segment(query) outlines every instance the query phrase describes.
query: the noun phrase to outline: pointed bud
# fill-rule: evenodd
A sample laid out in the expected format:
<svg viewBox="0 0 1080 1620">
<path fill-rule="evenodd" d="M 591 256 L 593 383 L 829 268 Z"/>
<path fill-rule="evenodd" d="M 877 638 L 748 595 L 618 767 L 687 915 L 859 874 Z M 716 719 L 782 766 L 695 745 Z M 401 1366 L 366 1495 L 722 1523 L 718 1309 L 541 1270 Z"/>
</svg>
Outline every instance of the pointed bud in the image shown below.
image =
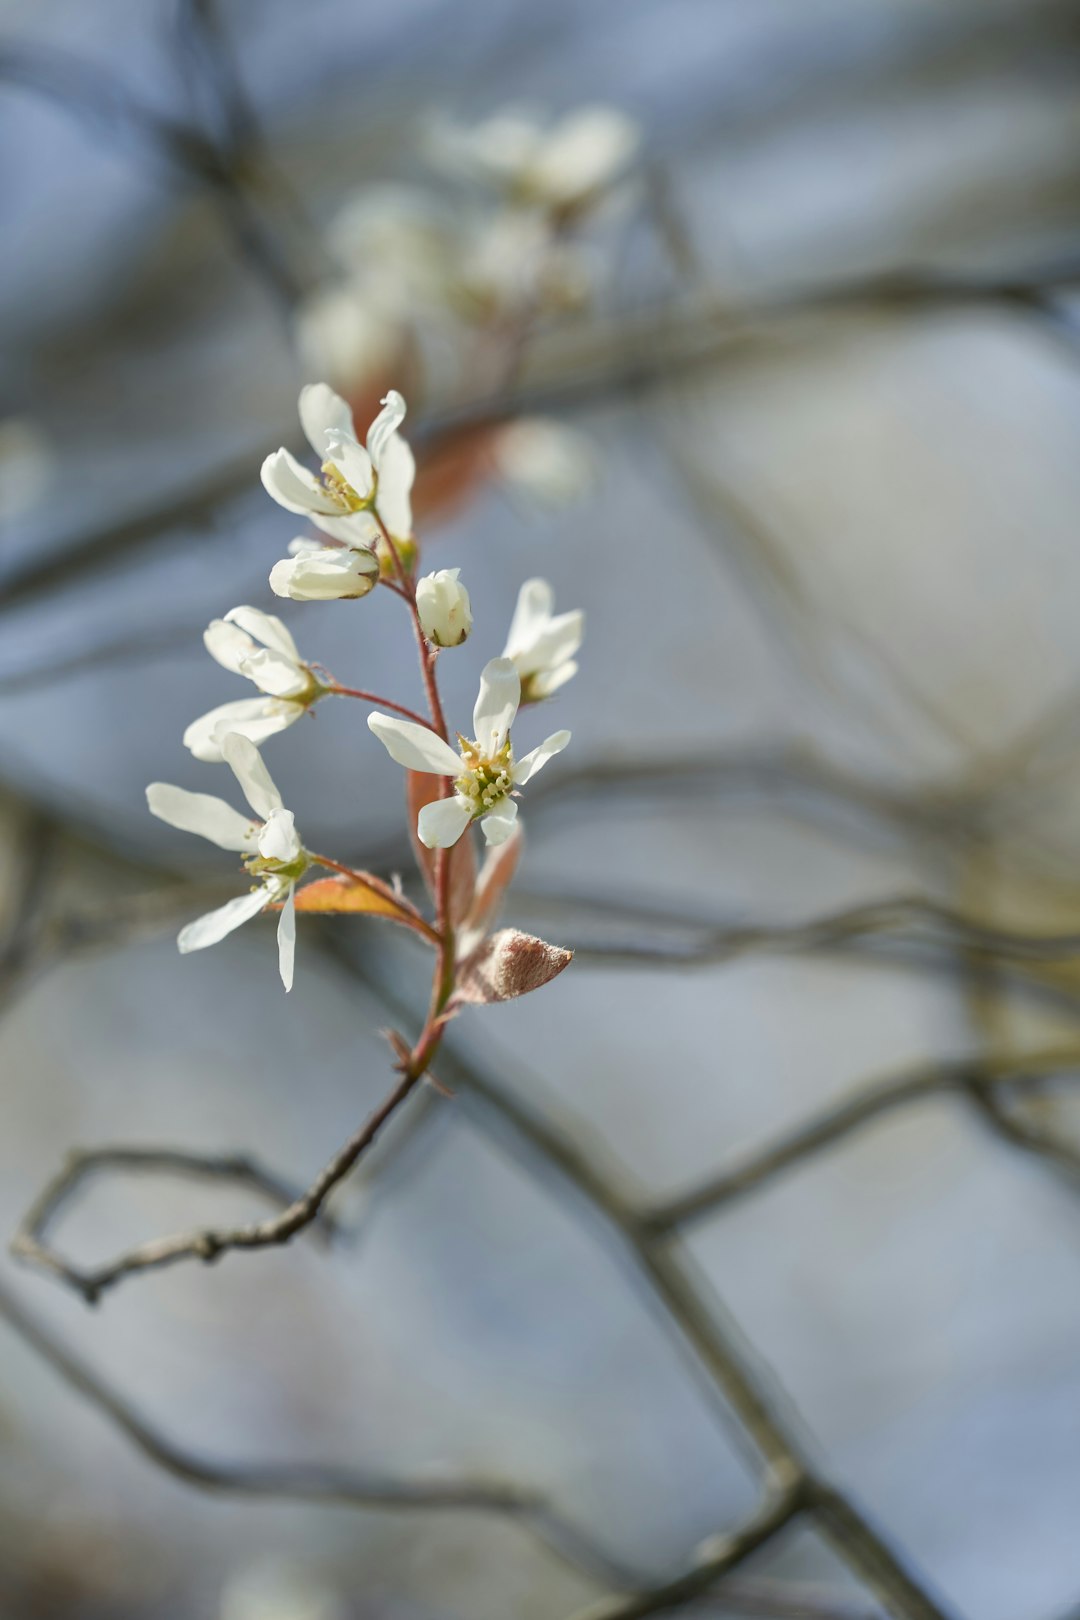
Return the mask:
<svg viewBox="0 0 1080 1620">
<path fill-rule="evenodd" d="M 459 569 L 442 570 L 423 577 L 416 584 L 416 605 L 422 630 L 429 642 L 438 647 L 451 647 L 459 645 L 468 637 L 472 627 L 471 605 L 466 588 L 458 582 Z"/>
<path fill-rule="evenodd" d="M 487 937 L 460 969 L 458 986 L 450 1006 L 491 1004 L 517 998 L 543 986 L 564 970 L 572 958 L 573 953 L 511 928 L 505 928 Z"/>
</svg>

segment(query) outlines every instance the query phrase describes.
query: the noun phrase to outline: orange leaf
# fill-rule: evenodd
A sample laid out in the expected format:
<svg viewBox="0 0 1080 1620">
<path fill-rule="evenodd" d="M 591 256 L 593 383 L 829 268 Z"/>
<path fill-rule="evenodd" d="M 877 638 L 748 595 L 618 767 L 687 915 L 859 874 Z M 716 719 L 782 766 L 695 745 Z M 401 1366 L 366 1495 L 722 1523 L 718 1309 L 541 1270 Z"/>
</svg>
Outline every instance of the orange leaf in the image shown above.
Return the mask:
<svg viewBox="0 0 1080 1620">
<path fill-rule="evenodd" d="M 332 876 L 317 880 L 297 890 L 295 897 L 295 906 L 298 911 L 332 914 L 364 914 L 384 917 L 415 927 L 415 918 L 405 906 L 396 904 L 389 894 L 384 894 L 344 876 Z"/>
</svg>

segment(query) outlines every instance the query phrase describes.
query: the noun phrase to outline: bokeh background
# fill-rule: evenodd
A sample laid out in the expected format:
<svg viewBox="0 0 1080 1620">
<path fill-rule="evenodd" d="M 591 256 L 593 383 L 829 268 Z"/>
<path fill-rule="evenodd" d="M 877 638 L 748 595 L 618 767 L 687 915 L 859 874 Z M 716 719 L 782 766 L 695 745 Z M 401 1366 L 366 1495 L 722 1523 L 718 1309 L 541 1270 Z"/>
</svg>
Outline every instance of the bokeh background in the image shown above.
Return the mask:
<svg viewBox="0 0 1080 1620">
<path fill-rule="evenodd" d="M 189 719 L 243 692 L 202 650 L 202 626 L 238 601 L 273 606 L 265 575 L 298 527 L 258 487 L 261 456 L 296 437 L 296 387 L 321 373 L 348 391 L 364 424 L 388 384 L 408 394 L 428 567 L 461 566 L 475 606 L 473 639 L 441 661 L 451 712 L 467 716 L 480 664 L 500 650 L 520 580 L 539 573 L 589 618 L 581 672 L 557 703 L 575 741 L 527 800 L 528 850 L 509 916 L 579 955 L 543 995 L 459 1020 L 449 1081 L 392 1131 L 334 1203 L 341 1236 L 137 1279 L 92 1309 L 54 1280 L 0 1261 L 0 1613 L 12 1620 L 421 1620 L 573 1617 L 623 1584 L 671 1581 L 755 1510 L 763 1472 L 730 1367 L 743 1369 L 785 1435 L 872 1525 L 912 1592 L 809 1512 L 684 1608 L 689 1615 L 1064 1620 L 1080 1607 L 1080 1228 L 1077 1223 L 1080 883 L 1080 303 L 1080 25 L 1075 6 L 1038 0 L 547 0 L 308 0 L 6 0 L 0 7 L 0 882 L 0 1226 L 7 1237 L 70 1148 L 118 1143 L 249 1154 L 302 1185 L 388 1087 L 383 1025 L 423 1006 L 424 959 L 372 923 L 303 921 L 294 994 L 280 993 L 269 926 L 180 961 L 174 929 L 234 881 L 227 864 L 145 814 L 149 779 L 219 792 L 222 777 L 180 747 Z M 447 121 L 466 128 L 516 102 L 551 120 L 600 103 L 634 121 L 640 142 L 613 184 L 553 227 L 446 166 Z M 268 761 L 312 846 L 413 877 L 394 768 L 352 704 L 333 704 L 267 746 Z M 170 1175 L 98 1178 L 56 1230 L 64 1252 L 91 1262 L 146 1236 L 262 1208 L 244 1191 Z M 282 1501 L 331 1469 L 387 1483 L 495 1479 L 536 1490 L 624 1571 L 553 1553 L 526 1514 Z M 352 684 L 418 696 L 413 650 L 385 593 L 368 602 L 282 608 L 302 650 Z M 746 1163 L 753 1171 L 661 1244 L 708 1314 L 705 1350 L 650 1271 L 630 1220 Z M 145 1454 L 149 1439 L 219 1472 L 210 1491 Z"/>
</svg>

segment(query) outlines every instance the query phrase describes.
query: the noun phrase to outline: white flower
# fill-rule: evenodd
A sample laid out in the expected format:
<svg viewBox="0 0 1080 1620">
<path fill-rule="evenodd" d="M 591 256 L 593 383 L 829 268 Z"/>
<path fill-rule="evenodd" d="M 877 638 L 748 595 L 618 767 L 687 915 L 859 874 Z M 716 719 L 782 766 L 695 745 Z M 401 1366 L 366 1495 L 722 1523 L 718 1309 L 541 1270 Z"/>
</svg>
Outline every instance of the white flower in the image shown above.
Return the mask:
<svg viewBox="0 0 1080 1620">
<path fill-rule="evenodd" d="M 290 556 L 277 562 L 270 572 L 269 583 L 276 595 L 298 601 L 357 599 L 367 595 L 377 584 L 380 572 L 379 558 L 370 550 L 346 546 L 324 547 L 302 536 L 289 545 Z"/>
<path fill-rule="evenodd" d="M 503 187 L 517 198 L 560 210 L 574 208 L 594 198 L 625 171 L 640 141 L 639 129 L 629 118 L 611 107 L 596 106 L 579 109 L 548 126 L 528 108 L 508 107 L 469 129 L 444 122 L 431 131 L 430 153 L 440 165 L 469 179 Z"/>
<path fill-rule="evenodd" d="M 324 382 L 305 386 L 299 395 L 299 411 L 305 434 L 321 462 L 322 480 L 303 467 L 284 447 L 273 453 L 262 463 L 262 484 L 278 503 L 293 512 L 304 514 L 334 539 L 354 547 L 373 544 L 380 532 L 370 509 L 374 508 L 394 539 L 410 539 L 412 527 L 410 495 L 415 469 L 411 450 L 397 431 L 407 412 L 403 396 L 391 389 L 382 402 L 384 407 L 369 429 L 366 449 L 357 441 L 349 405 Z"/>
<path fill-rule="evenodd" d="M 518 672 L 507 658 L 492 659 L 483 669 L 473 717 L 475 741 L 459 738 L 460 755 L 427 726 L 373 712 L 367 722 L 395 761 L 412 771 L 446 776 L 454 779 L 454 794 L 425 805 L 418 816 L 417 835 L 427 848 L 446 848 L 456 843 L 472 820 L 480 819 L 488 845 L 505 843 L 513 831 L 517 815 L 514 791 L 528 782 L 551 757 L 565 749 L 571 734 L 566 730 L 558 731 L 518 761 L 514 759 L 509 733 L 519 706 L 521 689 Z"/>
<path fill-rule="evenodd" d="M 208 651 L 225 668 L 251 680 L 263 696 L 223 704 L 190 723 L 182 739 L 197 759 L 212 763 L 222 762 L 222 739 L 230 733 L 240 734 L 257 744 L 293 724 L 326 689 L 300 657 L 292 637 L 280 620 L 249 606 L 239 606 L 210 624 L 203 636 Z"/>
<path fill-rule="evenodd" d="M 549 221 L 534 210 L 516 206 L 502 211 L 488 225 L 464 238 L 453 285 L 459 300 L 470 310 L 489 320 L 502 313 L 525 313 L 535 308 L 576 309 L 587 303 L 594 278 L 588 256 L 556 236 Z"/>
<path fill-rule="evenodd" d="M 573 656 L 580 648 L 584 631 L 584 614 L 581 609 L 554 616 L 554 594 L 551 586 L 544 580 L 537 578 L 526 581 L 521 587 L 503 655 L 513 663 L 521 679 L 523 702 L 536 702 L 550 696 L 574 676 L 578 668 Z"/>
<path fill-rule="evenodd" d="M 295 945 L 294 885 L 311 862 L 296 832 L 293 813 L 284 808 L 279 794 L 253 741 L 233 732 L 224 737 L 220 747 L 257 819 L 250 819 L 219 798 L 156 782 L 146 788 L 149 811 L 170 825 L 194 833 L 227 850 L 243 852 L 245 866 L 258 883 L 252 890 L 186 926 L 178 936 L 179 951 L 186 953 L 213 945 L 272 903 L 283 902 L 277 933 L 280 976 L 287 992 L 292 987 Z"/>
<path fill-rule="evenodd" d="M 416 584 L 416 605 L 422 630 L 428 641 L 439 647 L 453 647 L 461 644 L 469 636 L 472 626 L 471 604 L 466 588 L 459 583 L 459 568 L 436 571 L 423 577 Z"/>
<path fill-rule="evenodd" d="M 321 285 L 298 304 L 293 319 L 294 340 L 300 364 L 306 373 L 329 378 L 334 386 L 356 393 L 400 366 L 405 337 L 403 320 L 377 305 L 366 282 L 354 277 Z"/>
<path fill-rule="evenodd" d="M 16 417 L 0 418 L 0 523 L 10 522 L 33 508 L 43 497 L 59 471 L 58 458 L 43 431 L 31 419 Z"/>
<path fill-rule="evenodd" d="M 516 419 L 498 432 L 494 445 L 496 470 L 506 480 L 540 503 L 555 507 L 570 504 L 587 493 L 595 478 L 594 459 L 583 436 L 557 422 L 541 417 Z"/>
</svg>

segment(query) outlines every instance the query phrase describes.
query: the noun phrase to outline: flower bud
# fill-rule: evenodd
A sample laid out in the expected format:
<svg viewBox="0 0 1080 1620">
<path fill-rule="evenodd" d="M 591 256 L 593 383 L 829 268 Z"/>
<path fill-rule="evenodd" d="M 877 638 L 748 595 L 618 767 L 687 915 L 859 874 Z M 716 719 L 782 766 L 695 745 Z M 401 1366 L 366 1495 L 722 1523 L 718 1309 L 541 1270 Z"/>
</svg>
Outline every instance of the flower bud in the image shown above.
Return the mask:
<svg viewBox="0 0 1080 1620">
<path fill-rule="evenodd" d="M 296 549 L 293 556 L 279 561 L 270 572 L 270 585 L 276 595 L 299 601 L 307 601 L 361 598 L 370 592 L 378 582 L 379 564 L 372 552 L 367 549 L 306 547 Z"/>
<path fill-rule="evenodd" d="M 438 647 L 451 647 L 459 645 L 468 637 L 472 627 L 471 606 L 467 590 L 458 580 L 460 570 L 455 568 L 441 571 L 422 577 L 416 585 L 416 605 L 422 630 L 429 642 Z"/>
</svg>

